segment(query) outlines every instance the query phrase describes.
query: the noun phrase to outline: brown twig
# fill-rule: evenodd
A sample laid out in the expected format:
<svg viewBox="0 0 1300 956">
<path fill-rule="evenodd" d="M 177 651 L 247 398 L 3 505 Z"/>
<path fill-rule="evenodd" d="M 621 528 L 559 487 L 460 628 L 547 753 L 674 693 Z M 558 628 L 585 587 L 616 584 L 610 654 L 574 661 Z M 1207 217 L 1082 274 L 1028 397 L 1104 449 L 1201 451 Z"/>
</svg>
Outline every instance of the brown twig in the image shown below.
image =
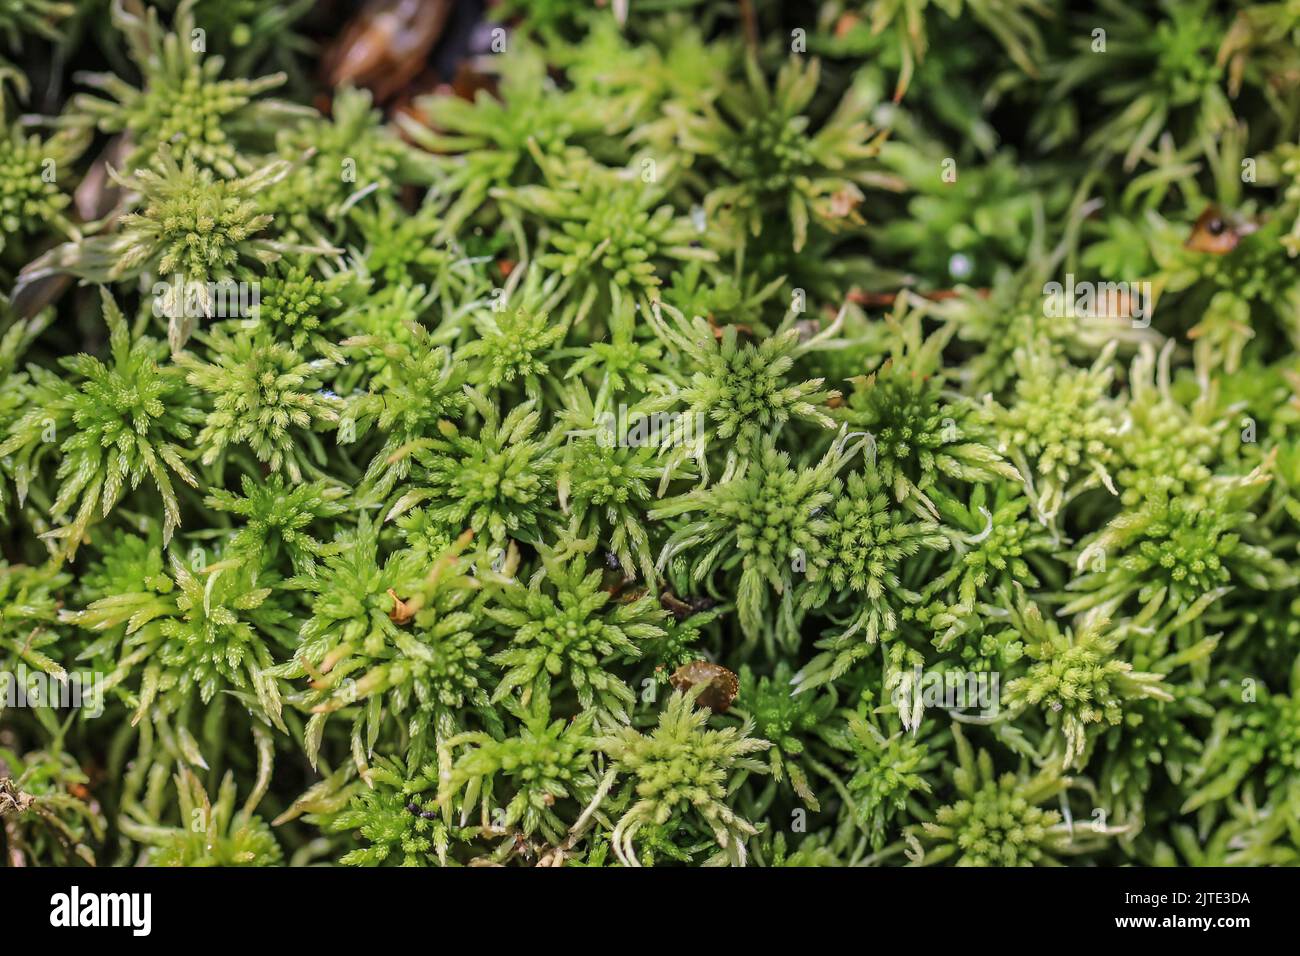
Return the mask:
<svg viewBox="0 0 1300 956">
<path fill-rule="evenodd" d="M 740 13 L 746 42 L 750 50 L 756 50 L 759 44 L 759 36 L 757 19 L 752 0 L 739 0 Z"/>
</svg>

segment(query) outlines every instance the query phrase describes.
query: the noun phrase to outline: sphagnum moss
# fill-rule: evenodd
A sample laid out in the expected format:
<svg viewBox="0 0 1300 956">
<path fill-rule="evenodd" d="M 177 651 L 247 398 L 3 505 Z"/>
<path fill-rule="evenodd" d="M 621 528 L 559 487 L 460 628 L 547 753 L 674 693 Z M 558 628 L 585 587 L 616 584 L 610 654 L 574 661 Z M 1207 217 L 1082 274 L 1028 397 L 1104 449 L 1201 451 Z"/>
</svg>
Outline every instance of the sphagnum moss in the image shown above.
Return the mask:
<svg viewBox="0 0 1300 956">
<path fill-rule="evenodd" d="M 891 4 L 733 4 L 503 3 L 507 41 L 464 63 L 451 87 L 314 90 L 312 52 L 333 14 L 298 0 L 86 4 L 9 0 L 0 7 L 0 858 L 19 864 L 348 865 L 1300 864 L 1299 628 L 1300 376 L 1294 259 L 1300 249 L 1299 20 L 1284 3 L 1105 3 L 1091 19 L 1029 0 Z M 98 697 L 48 706 L 83 676 L 98 678 Z M 1088 290 L 1062 307 L 1049 288 Z"/>
</svg>

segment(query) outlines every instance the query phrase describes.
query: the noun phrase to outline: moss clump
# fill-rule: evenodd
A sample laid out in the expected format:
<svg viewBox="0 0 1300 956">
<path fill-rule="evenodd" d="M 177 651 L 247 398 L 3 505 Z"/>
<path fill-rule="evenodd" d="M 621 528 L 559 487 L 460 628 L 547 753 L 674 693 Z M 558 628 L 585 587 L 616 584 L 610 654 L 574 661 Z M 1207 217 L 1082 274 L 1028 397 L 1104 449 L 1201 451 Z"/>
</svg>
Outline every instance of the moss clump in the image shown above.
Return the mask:
<svg viewBox="0 0 1300 956">
<path fill-rule="evenodd" d="M 299 0 L 104 2 L 0 0 L 0 819 L 0 860 L 28 864 L 467 866 L 1296 864 L 1300 813 L 1300 398 L 1300 139 L 1296 5 L 1207 0 L 1050 11 L 1042 1 L 497 3 L 478 31 L 470 4 L 313 4 Z M 390 18 L 411 15 L 399 42 L 381 41 Z"/>
</svg>

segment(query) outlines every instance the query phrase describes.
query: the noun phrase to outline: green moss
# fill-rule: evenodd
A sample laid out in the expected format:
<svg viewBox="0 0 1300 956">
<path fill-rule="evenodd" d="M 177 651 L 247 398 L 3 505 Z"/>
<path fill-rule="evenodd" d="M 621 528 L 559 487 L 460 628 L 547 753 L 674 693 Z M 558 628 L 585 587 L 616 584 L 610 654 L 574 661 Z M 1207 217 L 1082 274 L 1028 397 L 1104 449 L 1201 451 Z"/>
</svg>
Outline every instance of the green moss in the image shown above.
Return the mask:
<svg viewBox="0 0 1300 956">
<path fill-rule="evenodd" d="M 0 0 L 0 859 L 27 864 L 282 865 L 1295 865 L 1300 801 L 1300 577 L 1299 142 L 1297 15 L 1284 3 L 1103 3 L 1090 13 L 1051 9 L 1036 0 L 778 3 L 498 3 L 483 55 L 461 62 L 462 4 L 432 53 L 408 89 L 324 88 L 321 57 L 380 51 L 378 19 L 360 46 L 339 5 L 259 0 L 95 4 Z M 103 694 L 55 709 L 7 693 L 17 674 L 58 693 L 90 674 Z M 1099 282 L 1091 309 L 1051 293 Z"/>
</svg>

